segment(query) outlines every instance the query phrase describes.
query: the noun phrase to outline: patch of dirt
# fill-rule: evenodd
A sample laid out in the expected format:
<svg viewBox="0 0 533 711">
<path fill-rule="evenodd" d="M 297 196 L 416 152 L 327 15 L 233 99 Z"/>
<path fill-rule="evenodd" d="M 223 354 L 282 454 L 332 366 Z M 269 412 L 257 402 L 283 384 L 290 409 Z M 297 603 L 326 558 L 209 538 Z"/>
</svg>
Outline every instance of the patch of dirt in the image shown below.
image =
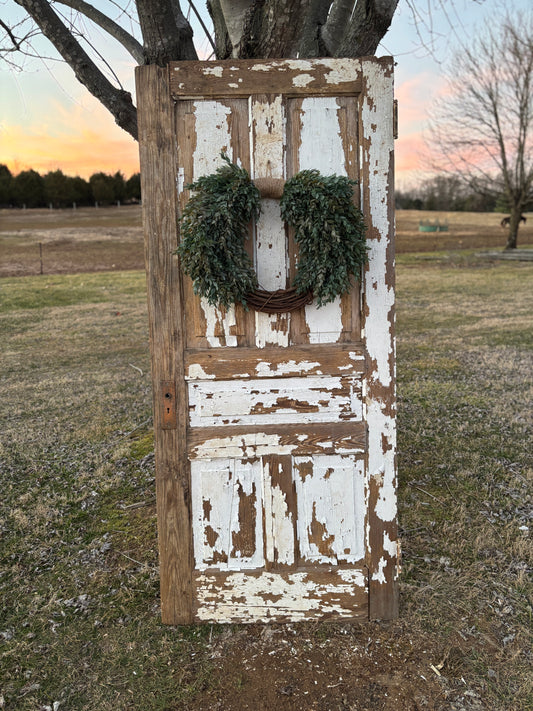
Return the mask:
<svg viewBox="0 0 533 711">
<path fill-rule="evenodd" d="M 293 711 L 304 709 L 311 711 L 418 711 L 422 709 L 432 711 L 449 707 L 443 677 L 439 677 L 438 665 L 444 670 L 443 659 L 448 656 L 435 646 L 435 642 L 410 632 L 406 620 L 393 623 L 342 624 L 334 623 L 259 626 L 253 625 L 224 632 L 213 642 L 211 658 L 217 669 L 218 685 L 197 694 L 193 708 L 198 711 L 270 711 L 274 710 Z M 192 707 L 186 705 L 175 707 L 183 711 Z"/>
</svg>

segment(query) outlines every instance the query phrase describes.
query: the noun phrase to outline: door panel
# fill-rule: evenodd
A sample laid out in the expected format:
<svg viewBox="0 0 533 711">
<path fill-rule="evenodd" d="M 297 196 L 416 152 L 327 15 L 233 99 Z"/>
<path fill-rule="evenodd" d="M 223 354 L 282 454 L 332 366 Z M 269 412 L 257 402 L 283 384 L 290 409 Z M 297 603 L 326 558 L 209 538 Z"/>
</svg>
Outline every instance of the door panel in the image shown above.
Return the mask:
<svg viewBox="0 0 533 711">
<path fill-rule="evenodd" d="M 295 479 L 297 502 L 298 537 L 301 563 L 305 565 L 309 563 L 344 564 L 355 563 L 364 559 L 364 473 L 363 462 L 355 459 L 353 455 L 335 455 L 319 455 L 294 458 Z"/>
<path fill-rule="evenodd" d="M 236 458 L 220 458 L 211 460 L 195 460 L 191 464 L 193 538 L 196 569 L 202 570 L 210 565 L 222 570 L 258 568 L 263 566 L 262 478 L 260 462 L 243 460 Z"/>
</svg>

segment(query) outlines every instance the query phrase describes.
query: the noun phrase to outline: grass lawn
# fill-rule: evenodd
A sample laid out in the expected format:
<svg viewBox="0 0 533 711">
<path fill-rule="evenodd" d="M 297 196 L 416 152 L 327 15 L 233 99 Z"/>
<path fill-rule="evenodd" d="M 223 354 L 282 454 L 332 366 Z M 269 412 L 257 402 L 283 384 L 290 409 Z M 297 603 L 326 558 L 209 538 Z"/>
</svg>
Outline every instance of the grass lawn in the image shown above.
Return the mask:
<svg viewBox="0 0 533 711">
<path fill-rule="evenodd" d="M 399 495 L 403 558 L 400 619 L 394 623 L 344 624 L 332 623 L 239 627 L 164 627 L 159 620 L 158 580 L 149 363 L 144 273 L 137 271 L 10 277 L 0 280 L 0 356 L 1 360 L 0 505 L 0 708 L 22 711 L 93 711 L 201 709 L 391 709 L 489 709 L 493 711 L 524 711 L 533 707 L 531 615 L 531 447 L 533 264 L 480 261 L 466 253 L 462 258 L 399 256 L 398 274 Z"/>
</svg>

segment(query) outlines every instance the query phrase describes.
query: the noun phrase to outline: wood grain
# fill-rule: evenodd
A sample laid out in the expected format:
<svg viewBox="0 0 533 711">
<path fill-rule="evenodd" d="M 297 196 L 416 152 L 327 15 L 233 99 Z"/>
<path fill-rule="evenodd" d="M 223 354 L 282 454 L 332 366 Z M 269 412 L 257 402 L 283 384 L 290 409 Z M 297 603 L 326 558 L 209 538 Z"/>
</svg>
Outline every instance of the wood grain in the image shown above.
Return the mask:
<svg viewBox="0 0 533 711">
<path fill-rule="evenodd" d="M 178 243 L 176 215 L 177 211 L 175 183 L 177 172 L 173 120 L 173 107 L 169 91 L 168 71 L 155 66 L 144 66 L 136 69 L 139 125 L 139 137 L 143 200 L 143 219 L 147 281 L 149 326 L 154 397 L 154 417 L 158 527 L 162 620 L 169 624 L 186 624 L 192 622 L 192 575 L 193 563 L 190 518 L 190 479 L 188 458 L 181 443 L 185 441 L 187 416 L 187 388 L 184 378 L 183 306 L 180 273 L 174 252 Z M 169 381 L 175 383 L 176 401 L 176 426 L 166 430 L 163 419 L 165 399 Z"/>
</svg>

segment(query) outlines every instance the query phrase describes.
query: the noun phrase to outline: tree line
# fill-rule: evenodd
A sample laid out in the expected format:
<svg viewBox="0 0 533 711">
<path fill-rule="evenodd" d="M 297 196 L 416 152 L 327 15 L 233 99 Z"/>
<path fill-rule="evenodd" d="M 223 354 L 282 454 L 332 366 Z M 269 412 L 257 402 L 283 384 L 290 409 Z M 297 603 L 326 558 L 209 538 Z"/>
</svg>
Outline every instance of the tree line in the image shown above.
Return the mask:
<svg viewBox="0 0 533 711">
<path fill-rule="evenodd" d="M 460 177 L 448 175 L 438 175 L 412 189 L 403 191 L 397 190 L 395 195 L 396 209 L 408 209 L 455 212 L 459 211 L 476 212 L 502 212 L 506 213 L 510 211 L 509 199 L 506 197 L 504 187 L 495 180 L 491 184 L 491 189 L 486 189 L 481 184 L 473 186 Z M 530 205 L 526 204 L 523 209 L 527 210 Z"/>
<path fill-rule="evenodd" d="M 59 208 L 99 204 L 104 205 L 132 202 L 139 202 L 141 198 L 140 183 L 140 173 L 135 173 L 127 181 L 120 171 L 112 175 L 101 172 L 94 173 L 88 180 L 78 177 L 67 176 L 60 170 L 51 171 L 43 175 L 32 169 L 19 172 L 17 175 L 13 175 L 6 165 L 0 164 L 0 207 L 32 208 L 47 207 Z"/>
</svg>

